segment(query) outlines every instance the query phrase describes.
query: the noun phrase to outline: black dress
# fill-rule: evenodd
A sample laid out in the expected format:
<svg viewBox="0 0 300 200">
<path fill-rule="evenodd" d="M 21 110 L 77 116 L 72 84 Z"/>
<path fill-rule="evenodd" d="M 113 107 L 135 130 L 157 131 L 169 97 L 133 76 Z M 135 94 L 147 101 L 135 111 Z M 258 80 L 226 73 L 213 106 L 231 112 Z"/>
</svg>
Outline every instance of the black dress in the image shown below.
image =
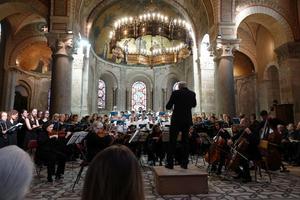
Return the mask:
<svg viewBox="0 0 300 200">
<path fill-rule="evenodd" d="M 49 181 L 51 180 L 53 175 L 56 175 L 56 177 L 60 177 L 63 173 L 65 168 L 66 156 L 64 152 L 60 151 L 58 147 L 59 143 L 57 138 L 50 138 L 47 132 L 43 130 L 38 132 L 37 137 L 37 142 L 38 146 L 36 152 L 36 158 L 35 162 L 39 164 L 44 164 L 47 166 L 48 180 Z M 57 167 L 56 169 L 56 165 L 57 163 Z"/>
<path fill-rule="evenodd" d="M 89 132 L 86 138 L 87 156 L 87 161 L 89 162 L 93 161 L 92 160 L 97 154 L 98 153 L 110 145 L 113 141 L 112 137 L 108 135 L 107 135 L 103 137 L 99 137 L 96 133 L 92 132 Z"/>
<path fill-rule="evenodd" d="M 8 138 L 8 145 L 17 145 L 17 136 L 18 128 L 16 127 L 14 128 L 13 128 L 9 131 L 7 136 Z M 16 121 L 12 121 L 12 122 L 9 120 L 7 120 L 7 127 L 10 128 L 13 126 L 15 126 L 18 122 Z"/>
<path fill-rule="evenodd" d="M 26 124 L 26 121 L 24 125 L 25 127 L 25 132 L 24 145 L 24 149 L 26 150 L 28 149 L 28 145 L 31 140 L 36 140 L 37 138 L 37 136 L 36 129 L 29 130 Z M 29 119 L 29 122 L 32 129 L 33 125 L 37 125 L 37 120 L 34 119 L 34 120 Z"/>
<path fill-rule="evenodd" d="M 8 145 L 8 138 L 6 133 L 3 132 L 6 131 L 8 128 L 6 122 L 7 121 L 0 120 L 0 148 L 4 147 Z"/>
</svg>

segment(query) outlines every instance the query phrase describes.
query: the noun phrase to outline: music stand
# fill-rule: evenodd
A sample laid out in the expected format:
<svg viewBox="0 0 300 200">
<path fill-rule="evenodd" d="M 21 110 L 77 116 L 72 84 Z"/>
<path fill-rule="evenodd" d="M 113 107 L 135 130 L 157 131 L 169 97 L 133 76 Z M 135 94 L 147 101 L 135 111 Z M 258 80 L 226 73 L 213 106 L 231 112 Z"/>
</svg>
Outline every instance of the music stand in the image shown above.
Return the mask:
<svg viewBox="0 0 300 200">
<path fill-rule="evenodd" d="M 84 153 L 82 148 L 81 148 L 79 144 L 82 143 L 82 142 L 86 136 L 87 136 L 88 132 L 82 131 L 78 132 L 74 132 L 72 136 L 69 140 L 67 144 L 68 145 L 72 144 L 76 144 L 76 145 L 79 150 L 81 155 L 82 155 L 83 161 L 80 165 L 81 166 L 77 176 L 74 182 L 72 187 L 72 191 L 74 191 L 75 186 L 79 181 L 82 173 L 85 166 L 87 166 L 87 162 L 86 161 L 87 159 Z"/>
<path fill-rule="evenodd" d="M 88 132 L 82 131 L 78 132 L 74 132 L 70 139 L 69 140 L 67 144 L 67 146 L 71 144 L 77 144 L 81 143 L 83 139 L 87 136 Z"/>
</svg>

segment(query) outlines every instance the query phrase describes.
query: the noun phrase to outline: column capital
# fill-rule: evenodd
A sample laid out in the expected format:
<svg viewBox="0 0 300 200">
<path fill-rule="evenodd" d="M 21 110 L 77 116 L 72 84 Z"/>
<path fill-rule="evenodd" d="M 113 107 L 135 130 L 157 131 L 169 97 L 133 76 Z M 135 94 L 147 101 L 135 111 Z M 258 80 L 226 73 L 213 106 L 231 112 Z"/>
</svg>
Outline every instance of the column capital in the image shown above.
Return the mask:
<svg viewBox="0 0 300 200">
<path fill-rule="evenodd" d="M 213 45 L 214 53 L 217 59 L 218 59 L 222 57 L 232 57 L 234 56 L 233 53 L 234 50 L 238 50 L 239 49 L 239 45 L 241 40 L 239 39 L 225 39 L 217 38 L 213 43 Z"/>
<path fill-rule="evenodd" d="M 74 40 L 73 34 L 61 33 L 51 33 L 51 32 L 47 34 L 46 35 L 48 41 L 48 45 L 51 49 L 53 53 L 53 55 L 59 55 L 72 56 L 74 48 L 74 44 L 73 46 L 74 41 L 73 38 Z"/>
<path fill-rule="evenodd" d="M 279 62 L 280 63 L 285 60 L 289 58 L 295 58 L 300 59 L 300 42 L 289 42 L 280 46 L 275 49 L 275 52 L 277 55 Z"/>
</svg>

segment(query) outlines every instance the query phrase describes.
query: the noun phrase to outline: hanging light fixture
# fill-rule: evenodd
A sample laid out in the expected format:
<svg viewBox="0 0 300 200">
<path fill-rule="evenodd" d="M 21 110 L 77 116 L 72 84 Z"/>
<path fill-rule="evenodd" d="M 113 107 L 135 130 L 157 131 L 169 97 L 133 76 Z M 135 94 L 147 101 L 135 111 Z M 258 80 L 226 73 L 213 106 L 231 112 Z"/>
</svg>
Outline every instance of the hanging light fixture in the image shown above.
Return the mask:
<svg viewBox="0 0 300 200">
<path fill-rule="evenodd" d="M 176 63 L 188 57 L 191 53 L 192 42 L 191 35 L 192 29 L 190 24 L 184 20 L 179 18 L 173 18 L 158 12 L 148 11 L 147 10 L 138 16 L 129 16 L 120 18 L 114 22 L 113 29 L 110 33 L 110 50 L 113 55 L 120 57 L 122 57 L 125 63 L 134 65 L 138 64 L 147 65 L 151 67 L 158 65 Z M 145 42 L 149 42 L 146 45 Z M 134 44 L 136 45 L 129 45 Z"/>
</svg>

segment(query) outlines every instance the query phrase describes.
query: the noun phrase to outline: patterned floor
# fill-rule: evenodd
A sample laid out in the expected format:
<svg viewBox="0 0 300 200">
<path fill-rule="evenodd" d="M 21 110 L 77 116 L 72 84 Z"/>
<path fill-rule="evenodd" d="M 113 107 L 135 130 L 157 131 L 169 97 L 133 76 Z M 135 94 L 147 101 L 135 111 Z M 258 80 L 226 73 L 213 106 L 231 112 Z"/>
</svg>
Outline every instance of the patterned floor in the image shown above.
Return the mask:
<svg viewBox="0 0 300 200">
<path fill-rule="evenodd" d="M 155 190 L 152 172 L 150 167 L 144 167 L 143 170 L 146 199 L 149 200 L 196 200 L 201 199 L 205 200 L 224 199 L 234 200 L 253 199 L 300 199 L 300 177 L 296 176 L 291 173 L 284 173 L 276 172 L 272 173 L 272 182 L 268 184 L 268 177 L 263 172 L 263 177 L 258 179 L 258 183 L 253 182 L 245 184 L 225 177 L 209 176 L 209 194 L 189 195 L 163 196 L 158 195 Z M 75 162 L 67 164 L 67 168 L 64 179 L 62 181 L 51 183 L 52 184 L 46 182 L 46 169 L 42 170 L 40 178 L 35 177 L 31 187 L 30 191 L 25 200 L 41 199 L 50 200 L 56 199 L 73 200 L 79 200 L 82 186 L 83 184 L 83 178 L 75 188 L 74 193 L 71 188 L 79 169 L 79 164 Z"/>
</svg>

